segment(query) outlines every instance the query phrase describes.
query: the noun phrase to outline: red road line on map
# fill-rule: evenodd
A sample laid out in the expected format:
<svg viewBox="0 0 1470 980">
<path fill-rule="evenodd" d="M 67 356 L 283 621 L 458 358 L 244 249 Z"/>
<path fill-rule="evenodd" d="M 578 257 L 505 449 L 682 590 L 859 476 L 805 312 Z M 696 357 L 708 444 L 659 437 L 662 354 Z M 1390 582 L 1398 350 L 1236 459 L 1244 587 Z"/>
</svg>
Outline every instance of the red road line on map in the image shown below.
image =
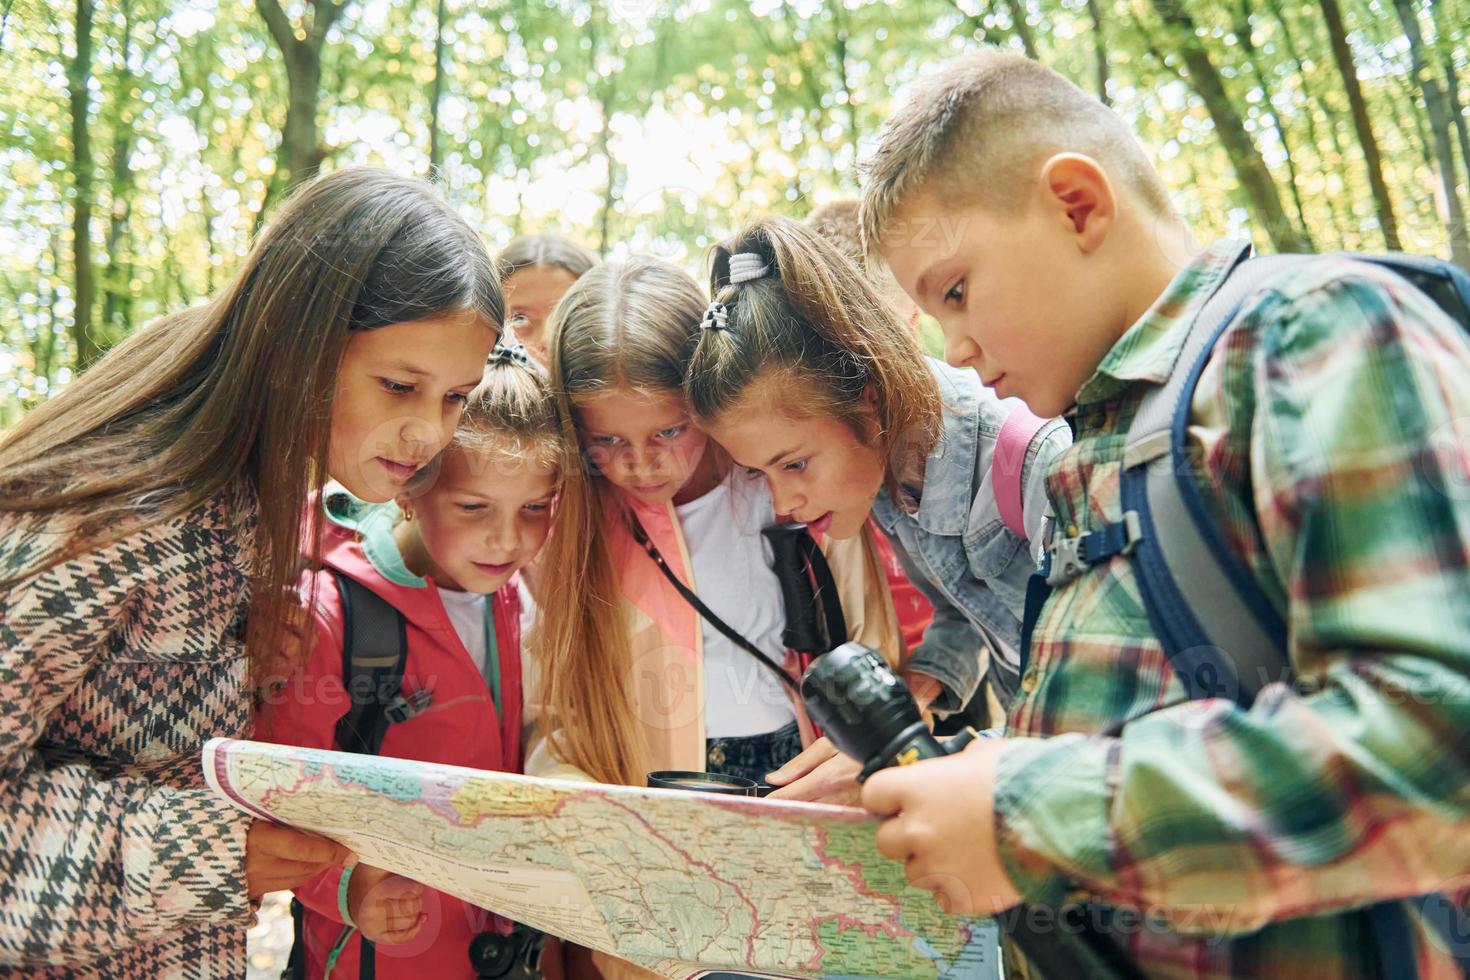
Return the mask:
<svg viewBox="0 0 1470 980">
<path fill-rule="evenodd" d="M 689 864 L 704 868 L 713 879 L 729 886 L 750 909 L 753 925 L 751 934 L 747 941 L 747 964 L 753 960 L 755 937 L 760 928 L 760 919 L 755 905 L 738 886 L 722 877 L 707 863 L 697 860 L 662 835 L 640 814 L 616 800 L 605 796 L 606 801 L 630 814 L 636 820 L 645 826 L 652 836 L 666 844 L 669 848 L 684 857 Z"/>
</svg>

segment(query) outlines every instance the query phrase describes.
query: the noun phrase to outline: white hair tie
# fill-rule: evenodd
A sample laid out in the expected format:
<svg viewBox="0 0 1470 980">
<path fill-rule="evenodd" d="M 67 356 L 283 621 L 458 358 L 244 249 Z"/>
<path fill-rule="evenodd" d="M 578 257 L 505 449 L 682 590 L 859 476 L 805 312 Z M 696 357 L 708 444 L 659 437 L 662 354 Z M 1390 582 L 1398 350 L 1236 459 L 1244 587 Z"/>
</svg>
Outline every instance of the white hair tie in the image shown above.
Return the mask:
<svg viewBox="0 0 1470 980">
<path fill-rule="evenodd" d="M 736 285 L 764 277 L 769 273 L 769 268 L 758 253 L 743 252 L 732 255 L 729 262 L 729 284 Z"/>
</svg>

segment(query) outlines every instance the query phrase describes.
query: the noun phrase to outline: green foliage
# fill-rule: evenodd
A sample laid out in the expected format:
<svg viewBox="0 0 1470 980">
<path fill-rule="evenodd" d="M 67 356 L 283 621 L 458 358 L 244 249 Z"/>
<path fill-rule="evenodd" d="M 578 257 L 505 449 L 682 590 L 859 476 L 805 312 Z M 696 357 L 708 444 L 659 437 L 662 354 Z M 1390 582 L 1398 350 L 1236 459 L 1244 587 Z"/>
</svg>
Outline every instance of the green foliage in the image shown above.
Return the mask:
<svg viewBox="0 0 1470 980">
<path fill-rule="evenodd" d="M 1363 153 L 1320 12 L 1280 0 L 1170 0 L 965 0 L 496 0 L 489 5 L 447 0 L 438 120 L 444 162 L 434 178 L 495 248 L 515 233 L 554 226 L 603 251 L 654 252 L 701 272 L 707 246 L 762 212 L 803 215 L 820 202 L 856 192 L 861 154 L 907 83 L 950 56 L 984 42 L 1028 49 L 1091 92 L 1105 74 L 1107 99 L 1133 124 L 1200 238 L 1252 230 L 1260 244 L 1269 241 L 1221 141 L 1164 11 L 1183 10 L 1281 198 L 1283 214 L 1320 249 L 1384 247 Z M 283 189 L 273 183 L 288 97 L 285 63 L 253 3 L 96 0 L 90 85 L 97 340 L 106 346 L 156 315 L 200 300 L 227 281 Z M 0 337 L 0 427 L 68 381 L 73 369 L 72 153 L 66 66 L 76 50 L 73 10 L 37 0 L 7 0 L 0 42 Z M 324 169 L 369 162 L 427 174 L 436 24 L 432 0 L 353 0 L 327 35 L 316 107 Z M 1406 249 L 1449 255 L 1440 167 L 1400 19 L 1389 0 L 1343 0 L 1344 17 Z M 1450 93 L 1470 93 L 1470 0 L 1419 0 L 1426 64 Z M 282 4 L 295 25 L 309 23 L 306 0 Z"/>
</svg>

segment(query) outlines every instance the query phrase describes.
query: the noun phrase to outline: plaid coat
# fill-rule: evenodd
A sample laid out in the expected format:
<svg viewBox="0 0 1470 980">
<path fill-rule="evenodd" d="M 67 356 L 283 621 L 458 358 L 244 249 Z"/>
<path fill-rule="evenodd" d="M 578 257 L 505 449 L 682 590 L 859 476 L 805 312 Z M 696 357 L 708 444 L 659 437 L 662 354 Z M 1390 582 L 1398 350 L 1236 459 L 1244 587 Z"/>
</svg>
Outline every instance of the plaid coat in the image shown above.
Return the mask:
<svg viewBox="0 0 1470 980">
<path fill-rule="evenodd" d="M 0 931 L 0 977 L 202 977 L 244 975 L 244 930 L 254 918 L 243 878 L 247 817 L 205 789 L 199 765 L 201 744 L 211 736 L 249 737 L 250 695 L 243 639 L 255 516 L 253 496 L 235 487 L 181 517 L 149 527 L 0 589 Z M 75 514 L 42 515 L 0 514 L 0 576 L 15 573 L 77 518 Z"/>
</svg>

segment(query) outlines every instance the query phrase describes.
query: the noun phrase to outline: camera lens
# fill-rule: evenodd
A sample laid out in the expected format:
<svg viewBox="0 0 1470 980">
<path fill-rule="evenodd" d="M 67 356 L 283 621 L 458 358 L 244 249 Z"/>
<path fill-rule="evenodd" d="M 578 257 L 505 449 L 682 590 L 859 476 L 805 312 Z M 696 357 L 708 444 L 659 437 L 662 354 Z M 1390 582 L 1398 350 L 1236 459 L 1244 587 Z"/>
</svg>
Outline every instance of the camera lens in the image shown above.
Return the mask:
<svg viewBox="0 0 1470 980">
<path fill-rule="evenodd" d="M 911 693 L 877 652 L 860 643 L 849 642 L 816 659 L 803 677 L 801 691 L 810 715 L 839 750 L 873 768 L 887 763 L 887 756 L 895 746 L 903 744 L 911 733 L 921 729 L 927 733 Z"/>
</svg>

